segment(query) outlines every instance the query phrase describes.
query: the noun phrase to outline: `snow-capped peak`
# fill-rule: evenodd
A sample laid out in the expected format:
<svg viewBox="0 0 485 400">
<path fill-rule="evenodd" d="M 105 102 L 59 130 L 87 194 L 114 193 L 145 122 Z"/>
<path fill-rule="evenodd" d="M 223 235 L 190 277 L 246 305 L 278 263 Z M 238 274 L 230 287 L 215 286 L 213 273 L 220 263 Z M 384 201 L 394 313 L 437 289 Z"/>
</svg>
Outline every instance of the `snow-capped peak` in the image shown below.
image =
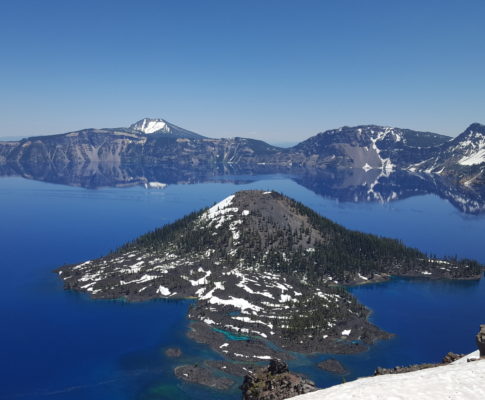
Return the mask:
<svg viewBox="0 0 485 400">
<path fill-rule="evenodd" d="M 153 134 L 151 133 L 161 132 L 170 133 L 171 129 L 167 122 L 162 119 L 157 119 L 145 118 L 141 120 L 130 126 L 131 129 L 147 134 Z"/>
<path fill-rule="evenodd" d="M 177 126 L 163 119 L 155 118 L 145 118 L 131 125 L 129 128 L 134 131 L 138 133 L 149 134 L 165 134 L 168 136 L 175 138 L 204 139 L 204 136 Z"/>
</svg>

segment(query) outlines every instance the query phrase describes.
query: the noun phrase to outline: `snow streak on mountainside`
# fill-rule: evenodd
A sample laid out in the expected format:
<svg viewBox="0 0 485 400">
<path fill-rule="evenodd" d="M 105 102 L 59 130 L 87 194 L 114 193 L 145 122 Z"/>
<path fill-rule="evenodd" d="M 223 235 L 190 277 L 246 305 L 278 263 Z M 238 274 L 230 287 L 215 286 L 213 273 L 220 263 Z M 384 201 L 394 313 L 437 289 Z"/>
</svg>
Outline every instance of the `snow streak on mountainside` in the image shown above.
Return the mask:
<svg viewBox="0 0 485 400">
<path fill-rule="evenodd" d="M 460 155 L 462 157 L 458 160 L 458 164 L 463 165 L 477 165 L 485 162 L 485 128 L 477 124 L 471 126 L 464 134 L 460 135 L 459 139 L 453 142 L 458 142 L 450 149 L 452 154 Z"/>
<path fill-rule="evenodd" d="M 485 162 L 485 125 L 476 123 L 469 126 L 465 131 L 455 138 L 439 147 L 435 155 L 419 163 L 415 167 L 428 172 L 441 173 L 456 169 L 460 170 L 460 166 L 465 167 L 477 166 Z"/>
</svg>

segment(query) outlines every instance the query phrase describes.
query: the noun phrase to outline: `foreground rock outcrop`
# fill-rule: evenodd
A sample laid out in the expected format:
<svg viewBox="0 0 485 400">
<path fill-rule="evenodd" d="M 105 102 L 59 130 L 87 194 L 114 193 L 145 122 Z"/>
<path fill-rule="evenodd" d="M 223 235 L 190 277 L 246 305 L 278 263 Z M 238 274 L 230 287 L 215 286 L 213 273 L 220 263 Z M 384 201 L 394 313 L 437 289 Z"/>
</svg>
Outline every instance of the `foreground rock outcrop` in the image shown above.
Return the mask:
<svg viewBox="0 0 485 400">
<path fill-rule="evenodd" d="M 485 358 L 485 324 L 481 324 L 483 325 L 480 325 L 480 330 L 478 334 L 476 336 L 476 341 L 479 351 L 480 356 L 481 358 Z"/>
<path fill-rule="evenodd" d="M 245 376 L 241 389 L 243 393 L 243 400 L 281 400 L 293 397 L 299 395 L 311 392 L 316 390 L 315 384 L 311 381 L 306 379 L 300 375 L 296 374 L 290 372 L 286 363 L 273 359 L 270 363 L 268 367 L 259 369 Z"/>
</svg>

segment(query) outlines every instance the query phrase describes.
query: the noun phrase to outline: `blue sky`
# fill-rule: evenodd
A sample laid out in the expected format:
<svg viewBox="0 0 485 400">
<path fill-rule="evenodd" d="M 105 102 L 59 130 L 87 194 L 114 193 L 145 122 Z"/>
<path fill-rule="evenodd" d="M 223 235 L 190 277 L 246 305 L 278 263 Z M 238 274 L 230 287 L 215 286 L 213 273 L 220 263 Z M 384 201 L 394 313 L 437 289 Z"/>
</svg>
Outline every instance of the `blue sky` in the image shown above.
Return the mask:
<svg viewBox="0 0 485 400">
<path fill-rule="evenodd" d="M 409 0 L 405 1 L 355 0 L 316 1 L 306 0 L 244 0 L 103 1 L 1 0 L 0 5 L 0 136 L 31 135 L 57 133 L 89 127 L 107 127 L 126 126 L 146 116 L 164 118 L 176 124 L 212 137 L 241 136 L 262 138 L 274 142 L 302 140 L 318 132 L 344 125 L 375 123 L 456 135 L 473 122 L 485 122 L 485 0 Z"/>
</svg>

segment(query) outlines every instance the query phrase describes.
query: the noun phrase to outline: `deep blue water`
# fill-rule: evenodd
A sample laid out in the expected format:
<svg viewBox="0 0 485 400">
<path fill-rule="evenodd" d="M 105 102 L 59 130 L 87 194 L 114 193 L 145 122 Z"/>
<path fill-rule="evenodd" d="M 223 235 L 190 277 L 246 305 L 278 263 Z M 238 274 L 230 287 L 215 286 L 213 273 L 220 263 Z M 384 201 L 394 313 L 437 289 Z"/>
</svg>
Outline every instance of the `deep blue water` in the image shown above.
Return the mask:
<svg viewBox="0 0 485 400">
<path fill-rule="evenodd" d="M 387 204 L 367 203 L 341 203 L 321 197 L 282 176 L 268 176 L 263 180 L 241 185 L 217 183 L 169 186 L 163 190 L 149 190 L 139 187 L 121 189 L 111 188 L 92 190 L 49 184 L 16 178 L 0 178 L 0 361 L 0 399 L 157 399 L 170 398 L 205 399 L 240 398 L 237 391 L 227 394 L 177 382 L 172 373 L 174 365 L 219 357 L 204 346 L 191 342 L 186 338 L 188 302 L 155 302 L 129 304 L 118 301 L 93 301 L 83 295 L 64 291 L 61 283 L 51 271 L 60 265 L 95 258 L 144 232 L 174 220 L 189 212 L 209 205 L 238 190 L 253 188 L 281 191 L 347 227 L 401 239 L 407 244 L 438 255 L 455 255 L 474 258 L 485 263 L 485 217 L 462 214 L 447 202 L 432 195 L 411 198 Z M 474 349 L 473 337 L 480 323 L 485 323 L 485 282 L 435 282 L 398 279 L 382 284 L 357 287 L 351 291 L 373 311 L 372 320 L 382 328 L 396 334 L 394 339 L 378 343 L 370 351 L 358 355 L 338 357 L 351 371 L 347 379 L 372 373 L 375 367 L 439 360 L 448 351 L 469 352 Z M 320 371 L 312 366 L 327 355 L 295 359 L 292 367 L 311 376 L 321 386 L 341 382 L 341 378 Z M 174 345 L 182 347 L 185 356 L 177 360 L 165 359 L 163 349 Z"/>
</svg>

